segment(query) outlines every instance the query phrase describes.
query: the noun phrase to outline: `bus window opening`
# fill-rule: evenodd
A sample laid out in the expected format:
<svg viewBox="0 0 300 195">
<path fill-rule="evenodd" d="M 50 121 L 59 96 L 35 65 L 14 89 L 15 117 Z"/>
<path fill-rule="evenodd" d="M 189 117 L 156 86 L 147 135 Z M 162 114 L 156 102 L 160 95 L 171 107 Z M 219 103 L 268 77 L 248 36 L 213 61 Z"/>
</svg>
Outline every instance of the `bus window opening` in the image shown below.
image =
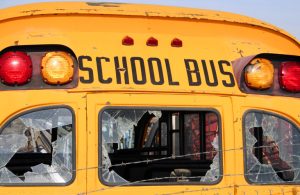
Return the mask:
<svg viewBox="0 0 300 195">
<path fill-rule="evenodd" d="M 297 147 L 300 140 L 300 133 L 298 129 L 288 121 L 272 115 L 258 112 L 248 112 L 245 117 L 245 124 L 247 159 L 247 169 L 246 176 L 249 181 L 253 183 L 287 183 L 299 181 L 300 165 L 300 153 Z"/>
<path fill-rule="evenodd" d="M 219 119 L 216 113 L 209 111 L 154 110 L 130 109 L 108 109 L 101 113 L 102 160 L 99 175 L 103 182 L 111 184 L 128 183 L 133 182 L 137 183 L 142 182 L 206 182 L 215 183 L 220 179 L 219 144 Z"/>
<path fill-rule="evenodd" d="M 72 147 L 73 131 L 73 119 L 72 114 L 69 109 L 63 108 L 50 108 L 45 110 L 34 111 L 20 116 L 10 121 L 0 131 L 0 183 L 67 183 L 72 179 L 73 159 Z"/>
</svg>

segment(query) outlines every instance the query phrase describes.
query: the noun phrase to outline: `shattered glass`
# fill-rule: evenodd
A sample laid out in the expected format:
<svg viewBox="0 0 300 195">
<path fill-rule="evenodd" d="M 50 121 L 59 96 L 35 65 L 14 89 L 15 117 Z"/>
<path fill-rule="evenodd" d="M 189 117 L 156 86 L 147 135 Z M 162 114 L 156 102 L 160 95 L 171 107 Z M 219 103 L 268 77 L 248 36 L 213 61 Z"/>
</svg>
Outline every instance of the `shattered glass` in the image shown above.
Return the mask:
<svg viewBox="0 0 300 195">
<path fill-rule="evenodd" d="M 55 164 L 51 166 L 43 164 L 41 164 L 31 167 L 32 171 L 33 172 L 26 172 L 24 175 L 25 179 L 24 182 L 27 183 L 65 183 L 69 181 L 72 177 L 72 175 L 67 175 L 67 177 L 66 178 L 66 173 L 57 165 Z"/>
<path fill-rule="evenodd" d="M 38 131 L 43 131 L 67 125 L 72 124 L 72 117 L 68 117 L 69 111 L 66 109 L 58 109 L 52 110 L 54 109 L 50 109 L 48 110 L 39 111 L 31 113 L 30 113 L 20 117 L 19 118 L 25 126 L 30 127 Z M 58 118 L 62 118 L 61 119 L 58 124 L 53 121 Z"/>
<path fill-rule="evenodd" d="M 251 112 L 246 115 L 245 122 L 246 143 L 247 165 L 246 177 L 252 182 L 257 183 L 278 183 L 295 182 L 299 180 L 300 161 L 299 156 L 300 158 L 299 150 L 297 146 L 300 140 L 299 138 L 300 134 L 299 130 L 287 121 L 275 116 L 267 114 L 255 112 Z M 254 134 L 255 129 L 262 129 L 262 135 L 260 139 L 263 145 L 257 145 L 258 141 Z M 256 156 L 255 150 L 261 149 L 262 157 Z"/>
<path fill-rule="evenodd" d="M 69 133 L 62 137 L 59 137 L 56 141 L 52 143 L 53 147 L 53 154 L 52 159 L 55 163 L 61 167 L 63 167 L 71 171 L 72 169 L 72 132 L 69 132 Z"/>
<path fill-rule="evenodd" d="M 128 181 L 121 177 L 114 171 L 108 169 L 112 166 L 109 157 L 108 153 L 112 153 L 116 149 L 125 149 L 134 148 L 134 134 L 135 136 L 134 128 L 138 123 L 140 119 L 144 116 L 144 114 L 148 112 L 151 116 L 151 114 L 157 117 L 161 117 L 162 114 L 161 111 L 155 111 L 135 109 L 136 110 L 112 110 L 104 111 L 102 115 L 102 171 L 102 177 L 106 182 L 113 183 L 127 183 Z M 114 144 L 117 144 L 117 148 L 114 148 Z"/>
<path fill-rule="evenodd" d="M 216 182 L 220 177 L 220 167 L 219 150 L 219 146 L 218 135 L 216 135 L 212 143 L 213 148 L 217 151 L 215 156 L 214 156 L 212 164 L 210 165 L 210 169 L 206 172 L 205 176 L 201 178 L 201 182 Z"/>
<path fill-rule="evenodd" d="M 5 128 L 0 130 L 0 183 L 65 183 L 71 180 L 73 167 L 72 162 L 72 114 L 68 109 L 63 108 L 42 110 L 26 114 L 19 117 L 10 122 Z M 23 159 L 24 154 L 28 154 L 28 159 L 30 155 L 34 155 L 40 159 L 46 158 L 48 164 L 39 163 L 39 160 L 34 161 L 35 165 L 30 167 L 25 160 L 23 166 L 25 171 L 18 167 L 19 162 L 15 162 L 18 158 L 14 159 L 13 156 L 21 154 Z M 44 156 L 48 154 L 52 154 L 52 160 L 51 157 Z M 13 160 L 13 165 L 8 164 Z M 28 170 L 27 167 L 32 171 L 24 172 Z"/>
<path fill-rule="evenodd" d="M 103 112 L 102 119 L 102 132 L 103 144 L 105 145 L 106 149 L 109 153 L 113 151 L 113 143 L 118 143 L 118 149 L 126 149 L 134 147 L 134 128 L 142 117 L 147 112 L 158 117 L 162 116 L 160 111 L 155 111 L 141 110 L 135 109 L 137 110 L 111 110 Z"/>
<path fill-rule="evenodd" d="M 0 169 L 0 183 L 21 183 L 23 182 L 19 177 L 15 175 L 5 167 L 4 167 Z"/>
<path fill-rule="evenodd" d="M 8 134 L 6 135 L 0 135 L 0 168 L 4 167 L 10 160 L 18 150 L 25 146 L 27 142 L 27 137 L 24 135 L 12 134 Z"/>
<path fill-rule="evenodd" d="M 134 135 L 134 131 L 133 129 L 134 127 L 146 112 L 145 110 L 111 110 L 103 112 L 102 121 L 102 137 L 104 140 L 105 146 L 112 146 L 109 144 L 115 143 L 119 143 L 119 145 L 120 149 L 133 148 L 134 144 L 134 140 L 132 139 Z M 110 152 L 112 149 L 106 148 Z"/>
<path fill-rule="evenodd" d="M 104 180 L 105 181 L 111 183 L 127 183 L 129 182 L 120 176 L 114 171 L 112 170 L 111 172 L 109 169 L 112 165 L 108 155 L 108 153 L 105 146 L 103 144 L 102 147 L 102 167 L 101 172 L 102 170 L 102 176 Z"/>
<path fill-rule="evenodd" d="M 50 169 L 52 168 L 48 165 L 40 164 L 33 167 L 31 167 L 32 171 L 33 172 L 26 172 L 24 175 L 25 179 L 24 182 L 27 183 L 52 183 L 53 181 L 51 176 L 51 172 L 54 172 Z"/>
</svg>

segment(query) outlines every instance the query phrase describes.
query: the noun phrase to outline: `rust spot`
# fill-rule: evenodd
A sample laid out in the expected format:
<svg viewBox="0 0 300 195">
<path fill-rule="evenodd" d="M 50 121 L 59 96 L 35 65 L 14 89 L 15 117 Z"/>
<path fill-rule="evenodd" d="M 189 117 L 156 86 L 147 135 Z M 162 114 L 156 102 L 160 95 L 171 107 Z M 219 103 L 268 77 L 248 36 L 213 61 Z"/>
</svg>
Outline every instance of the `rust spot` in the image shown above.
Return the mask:
<svg viewBox="0 0 300 195">
<path fill-rule="evenodd" d="M 29 34 L 28 36 L 32 38 L 43 37 L 45 36 L 42 34 Z"/>
<path fill-rule="evenodd" d="M 244 44 L 252 45 L 252 42 L 243 41 L 239 43 Z"/>
<path fill-rule="evenodd" d="M 22 13 L 29 13 L 34 14 L 34 13 L 42 11 L 43 10 L 37 10 L 39 9 L 35 10 L 28 10 L 20 12 Z"/>
<path fill-rule="evenodd" d="M 15 46 L 16 45 L 20 44 L 19 43 L 18 39 L 17 41 L 14 41 Z"/>
<path fill-rule="evenodd" d="M 118 7 L 122 4 L 124 3 L 117 3 L 103 2 L 87 2 L 86 4 L 90 6 L 96 6 L 111 7 Z"/>
<path fill-rule="evenodd" d="M 55 10 L 59 11 L 64 11 L 66 9 L 59 8 Z"/>
<path fill-rule="evenodd" d="M 190 13 L 192 14 L 188 13 L 178 13 L 178 15 L 180 15 L 184 17 L 193 18 L 203 17 L 206 15 L 202 14 L 196 14 Z"/>
<path fill-rule="evenodd" d="M 154 16 L 158 16 L 162 14 L 159 12 L 157 12 L 145 11 L 145 16 L 152 16 L 150 15 Z"/>
<path fill-rule="evenodd" d="M 96 9 L 80 9 L 80 10 L 89 12 L 93 11 L 96 12 L 98 10 Z"/>
<path fill-rule="evenodd" d="M 237 49 L 237 53 L 239 53 L 241 57 L 245 57 L 243 55 L 243 50 L 242 50 L 238 48 Z"/>
<path fill-rule="evenodd" d="M 112 104 L 108 101 L 107 100 L 106 105 L 110 105 Z"/>
</svg>

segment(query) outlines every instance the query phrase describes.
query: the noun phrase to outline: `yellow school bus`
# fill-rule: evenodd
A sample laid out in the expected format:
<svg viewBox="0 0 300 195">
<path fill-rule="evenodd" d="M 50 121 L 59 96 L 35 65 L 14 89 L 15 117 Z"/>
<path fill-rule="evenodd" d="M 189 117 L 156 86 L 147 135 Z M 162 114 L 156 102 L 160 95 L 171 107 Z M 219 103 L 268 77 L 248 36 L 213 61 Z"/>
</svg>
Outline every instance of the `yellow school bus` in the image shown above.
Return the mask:
<svg viewBox="0 0 300 195">
<path fill-rule="evenodd" d="M 45 3 L 24 5 L 0 10 L 0 165 L 0 195 L 64 194 L 73 195 L 119 194 L 154 195 L 177 194 L 225 194 L 229 195 L 300 194 L 300 111 L 300 46 L 298 41 L 283 30 L 254 19 L 229 13 L 185 8 L 108 3 L 65 2 L 61 3 Z"/>
</svg>

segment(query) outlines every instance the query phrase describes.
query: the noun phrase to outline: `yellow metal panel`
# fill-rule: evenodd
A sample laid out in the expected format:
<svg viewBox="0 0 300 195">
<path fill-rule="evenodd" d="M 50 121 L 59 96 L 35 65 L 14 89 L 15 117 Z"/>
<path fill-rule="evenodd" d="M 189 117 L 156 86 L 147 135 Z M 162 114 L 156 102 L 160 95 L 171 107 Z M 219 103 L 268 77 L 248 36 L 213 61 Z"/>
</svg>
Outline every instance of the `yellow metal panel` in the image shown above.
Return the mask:
<svg viewBox="0 0 300 195">
<path fill-rule="evenodd" d="M 1 39 L 0 49 L 16 45 L 36 45 L 55 44 L 64 45 L 72 49 L 78 58 L 82 57 L 82 67 L 89 68 L 92 74 L 82 69 L 79 74 L 82 80 L 91 80 L 91 84 L 80 82 L 77 91 L 97 91 L 101 90 L 136 91 L 168 91 L 206 93 L 240 94 L 237 85 L 233 86 L 234 82 L 231 65 L 231 61 L 244 56 L 260 53 L 276 53 L 296 55 L 300 55 L 299 45 L 282 36 L 257 27 L 248 27 L 238 24 L 234 25 L 226 23 L 197 21 L 184 21 L 171 19 L 129 18 L 105 16 L 71 15 L 65 16 L 60 15 L 56 16 L 39 16 L 23 19 L 17 19 L 0 23 L 1 29 L 0 35 Z M 157 75 L 157 61 L 152 61 L 155 81 L 164 79 L 162 84 L 155 85 L 151 79 L 149 61 L 154 58 L 161 63 L 162 76 Z M 133 79 L 133 64 L 135 62 L 137 79 L 142 80 L 141 70 L 139 69 L 141 61 L 145 64 L 145 76 L 143 84 L 137 84 Z M 129 34 L 136 41 L 134 46 L 122 46 L 122 39 Z M 183 48 L 175 48 L 170 46 L 171 40 L 176 37 L 183 40 Z M 158 39 L 159 45 L 155 47 L 146 46 L 146 40 L 153 36 Z M 119 63 L 120 68 L 124 67 L 123 56 L 127 62 L 128 70 L 121 70 L 116 68 L 116 63 Z M 214 81 L 211 66 L 216 70 L 216 86 L 208 86 Z M 129 78 L 128 84 L 125 83 L 124 75 L 127 71 Z M 122 81 L 118 82 L 116 78 L 120 71 Z M 101 67 L 97 66 L 97 57 L 100 58 Z M 204 63 L 207 67 L 207 75 L 203 69 Z M 75 22 L 81 25 L 70 25 Z M 108 82 L 101 81 L 101 77 Z M 193 81 L 188 81 L 190 76 Z M 88 55 L 88 59 L 83 57 Z M 196 75 L 200 76 L 198 80 Z"/>
<path fill-rule="evenodd" d="M 1 98 L 0 105 L 2 112 L 0 112 L 0 121 L 3 127 L 5 122 L 13 117 L 17 114 L 32 110 L 33 109 L 41 108 L 51 106 L 56 106 L 65 105 L 70 107 L 73 109 L 75 116 L 75 136 L 76 140 L 75 144 L 76 150 L 76 170 L 73 172 L 76 176 L 74 181 L 70 185 L 64 186 L 25 186 L 18 187 L 8 186 L 4 187 L 0 185 L 0 194 L 27 195 L 54 194 L 65 194 L 72 195 L 77 194 L 80 192 L 85 192 L 86 188 L 86 144 L 87 146 L 86 137 L 86 124 L 85 95 L 84 93 L 70 94 L 62 90 L 58 91 L 52 91 L 42 90 L 40 91 L 19 91 L 1 92 Z"/>
<path fill-rule="evenodd" d="M 218 12 L 203 11 L 203 18 L 199 16 L 202 11 L 194 17 L 176 17 L 179 13 L 179 9 L 162 7 L 161 9 L 172 14 L 161 17 L 149 17 L 136 10 L 151 9 L 156 7 L 122 5 L 118 5 L 112 8 L 103 4 L 96 6 L 92 6 L 81 3 L 50 4 L 50 3 L 33 10 L 28 7 L 22 7 L 3 10 L 3 18 L 11 18 L 0 20 L 1 36 L 0 50 L 10 46 L 27 45 L 37 45 L 54 44 L 65 45 L 74 51 L 77 57 L 82 59 L 80 75 L 81 81 L 76 91 L 160 91 L 189 93 L 232 94 L 241 95 L 236 84 L 233 86 L 234 81 L 232 72 L 231 61 L 241 57 L 261 53 L 275 53 L 295 55 L 300 55 L 299 43 L 279 31 L 272 30 L 259 23 L 255 25 L 251 19 L 234 19 L 235 15 L 224 13 L 217 16 Z M 146 40 L 150 37 L 158 38 L 158 47 L 146 47 Z M 134 46 L 122 46 L 122 39 L 126 36 L 131 36 L 134 40 Z M 180 38 L 183 42 L 183 47 L 177 48 L 169 46 L 173 38 Z M 145 78 L 141 75 L 140 62 L 144 63 L 145 69 Z M 157 63 L 161 63 L 162 75 L 158 75 Z M 142 84 L 137 82 L 132 78 L 136 74 L 137 80 L 142 80 Z M 123 59 L 127 62 L 128 69 L 124 69 Z M 191 14 L 195 10 L 184 9 L 187 13 Z M 128 74 L 129 80 L 125 82 L 124 73 Z M 124 8 L 125 15 L 116 9 Z M 71 8 L 58 8 L 61 4 Z M 214 77 L 211 65 L 215 69 L 216 77 Z M 119 82 L 116 76 L 120 73 L 121 77 Z M 134 63 L 137 69 L 135 73 L 133 69 Z M 87 6 L 94 9 L 83 9 Z M 207 75 L 204 68 L 205 64 L 207 68 Z M 121 68 L 115 68 L 117 63 Z M 155 81 L 162 81 L 157 85 Z M 151 78 L 151 69 L 154 73 Z M 32 12 L 33 16 L 27 16 Z M 89 71 L 83 69 L 89 67 Z M 137 14 L 130 15 L 132 12 Z M 78 10 L 80 6 L 84 7 Z"/>
<path fill-rule="evenodd" d="M 218 11 L 203 10 L 188 8 L 173 7 L 132 4 L 97 2 L 56 2 L 54 3 L 38 3 L 19 6 L 14 7 L 2 10 L 2 14 L 0 14 L 0 20 L 6 20 L 14 18 L 41 15 L 64 14 L 79 14 L 108 15 L 131 16 L 137 16 L 163 18 L 191 19 L 196 20 L 208 20 L 233 23 L 239 23 L 244 25 L 262 27 L 282 34 L 293 39 L 297 42 L 297 40 L 283 30 L 271 25 L 253 18 L 248 17 L 236 14 Z"/>
<path fill-rule="evenodd" d="M 234 113 L 235 142 L 235 152 L 236 162 L 235 171 L 236 169 L 235 176 L 236 190 L 237 194 L 294 194 L 298 192 L 294 185 L 279 185 L 281 184 L 273 185 L 249 184 L 245 179 L 246 176 L 244 175 L 245 163 L 244 159 L 246 154 L 242 152 L 244 147 L 243 127 L 242 123 L 244 114 L 249 110 L 253 110 L 264 111 L 276 114 L 287 119 L 291 121 L 299 127 L 300 125 L 300 115 L 298 108 L 300 104 L 299 100 L 295 98 L 284 98 L 285 100 L 281 97 L 270 97 L 250 95 L 245 98 L 237 97 L 233 97 Z M 268 98 L 268 100 L 265 99 Z"/>
<path fill-rule="evenodd" d="M 204 95 L 183 95 L 151 94 L 128 94 L 107 93 L 103 94 L 88 94 L 87 97 L 88 105 L 87 109 L 88 115 L 88 160 L 88 167 L 98 167 L 98 155 L 99 144 L 98 140 L 100 127 L 98 126 L 99 122 L 98 115 L 103 108 L 108 108 L 111 106 L 154 108 L 168 108 L 213 109 L 217 110 L 220 115 L 221 125 L 222 149 L 226 151 L 222 153 L 223 163 L 223 178 L 219 184 L 215 185 L 176 185 L 168 186 L 164 185 L 150 186 L 143 186 L 135 187 L 129 186 L 117 187 L 119 186 L 112 187 L 106 186 L 100 183 L 98 176 L 98 169 L 91 169 L 87 170 L 87 177 L 88 193 L 97 194 L 124 194 L 128 193 L 133 194 L 163 194 L 182 193 L 187 192 L 193 194 L 197 194 L 201 193 L 206 194 L 226 194 L 230 193 L 233 194 L 233 177 L 225 175 L 232 175 L 234 170 L 234 154 L 230 151 L 234 146 L 232 121 L 233 121 L 230 101 L 230 97 L 224 97 Z"/>
<path fill-rule="evenodd" d="M 101 3 L 46 3 L 9 8 L 0 11 L 0 50 L 13 46 L 25 46 L 54 44 L 66 46 L 73 50 L 77 58 L 82 60 L 78 88 L 67 90 L 46 90 L 2 91 L 0 106 L 5 112 L 0 112 L 0 121 L 2 125 L 11 117 L 21 112 L 35 108 L 52 105 L 69 105 L 74 109 L 76 116 L 76 166 L 78 170 L 75 181 L 68 187 L 0 187 L 0 194 L 76 194 L 88 192 L 99 194 L 105 193 L 110 194 L 130 193 L 135 194 L 155 194 L 187 192 L 197 194 L 258 194 L 281 194 L 283 189 L 285 194 L 297 192 L 292 186 L 250 186 L 244 179 L 243 139 L 242 134 L 242 116 L 247 109 L 267 110 L 285 116 L 299 125 L 299 102 L 296 98 L 248 95 L 241 93 L 233 76 L 231 61 L 241 57 L 263 53 L 273 53 L 295 55 L 300 55 L 300 47 L 298 41 L 280 29 L 251 18 L 228 13 L 190 9 L 150 6 Z M 98 177 L 98 111 L 107 106 L 128 106 L 190 108 L 215 108 L 220 112 L 222 121 L 223 179 L 220 184 L 213 186 L 170 186 L 108 187 L 100 184 Z M 170 46 L 171 40 L 177 37 L 183 41 L 183 47 L 175 48 Z M 134 39 L 134 46 L 122 46 L 122 40 L 127 35 Z M 146 46 L 146 40 L 150 37 L 155 37 L 158 41 L 157 47 Z M 140 62 L 144 62 L 145 70 L 145 80 L 141 73 Z M 161 78 L 157 66 L 157 62 L 161 62 L 162 76 Z M 134 81 L 134 64 L 137 70 L 136 79 L 142 83 Z M 124 77 L 124 72 L 128 72 L 128 83 Z M 123 60 L 127 62 L 128 69 L 123 68 L 124 64 Z M 214 81 L 213 67 L 217 73 Z M 121 76 L 120 83 L 117 77 L 119 71 Z M 151 62 L 154 73 L 151 78 Z M 205 75 L 205 64 L 209 73 Z M 194 67 L 196 62 L 199 70 Z M 160 79 L 160 84 L 154 83 Z M 197 79 L 197 74 L 202 82 Z M 120 67 L 116 68 L 118 62 Z"/>
</svg>

